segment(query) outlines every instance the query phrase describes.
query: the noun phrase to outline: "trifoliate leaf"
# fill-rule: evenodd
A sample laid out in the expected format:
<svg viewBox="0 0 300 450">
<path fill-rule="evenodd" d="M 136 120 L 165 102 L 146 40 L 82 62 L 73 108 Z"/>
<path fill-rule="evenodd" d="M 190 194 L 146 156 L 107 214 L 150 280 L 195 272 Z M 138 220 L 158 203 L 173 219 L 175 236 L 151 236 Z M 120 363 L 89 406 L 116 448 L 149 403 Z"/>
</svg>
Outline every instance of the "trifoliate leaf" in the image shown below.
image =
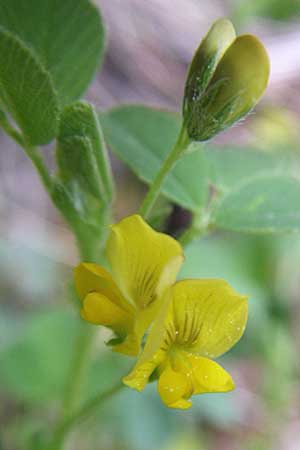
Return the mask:
<svg viewBox="0 0 300 450">
<path fill-rule="evenodd" d="M 235 231 L 251 233 L 300 232 L 300 214 L 299 210 L 300 184 L 300 180 L 284 175 L 263 175 L 246 181 L 230 192 L 217 204 L 213 216 L 213 225 L 217 228 Z"/>
<path fill-rule="evenodd" d="M 56 93 L 53 86 L 52 81 L 48 73 L 42 66 L 32 51 L 28 48 L 14 35 L 0 27 L 0 98 L 5 109 L 9 112 L 28 140 L 32 145 L 46 144 L 55 136 L 58 122 L 58 102 Z"/>
<path fill-rule="evenodd" d="M 66 104 L 80 97 L 88 86 L 102 58 L 104 52 L 105 34 L 102 19 L 98 8 L 90 0 L 0 0 L 0 26 L 17 36 L 29 47 L 34 51 L 41 62 L 50 73 L 61 104 Z"/>
</svg>

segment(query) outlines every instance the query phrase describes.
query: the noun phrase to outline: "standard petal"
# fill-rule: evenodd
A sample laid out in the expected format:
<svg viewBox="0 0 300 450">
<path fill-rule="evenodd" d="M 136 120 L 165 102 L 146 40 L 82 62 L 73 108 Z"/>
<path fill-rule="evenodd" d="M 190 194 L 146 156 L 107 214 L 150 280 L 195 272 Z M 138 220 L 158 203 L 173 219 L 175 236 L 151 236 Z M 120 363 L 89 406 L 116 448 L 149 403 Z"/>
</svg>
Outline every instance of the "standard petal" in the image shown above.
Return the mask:
<svg viewBox="0 0 300 450">
<path fill-rule="evenodd" d="M 248 308 L 247 297 L 238 294 L 232 289 L 228 283 L 223 280 L 213 279 L 204 279 L 202 280 L 184 280 L 177 283 L 172 288 L 173 303 L 174 326 L 176 330 L 176 344 L 190 352 L 200 355 L 210 357 L 216 357 L 228 351 L 241 337 L 244 331 L 247 320 Z"/>
<path fill-rule="evenodd" d="M 133 308 L 126 302 L 109 272 L 105 268 L 93 263 L 82 263 L 74 269 L 75 286 L 78 294 L 82 301 L 85 299 L 86 295 L 92 292 L 97 292 L 103 295 L 126 311 L 132 312 Z"/>
<path fill-rule="evenodd" d="M 144 309 L 150 306 L 153 302 L 161 297 L 165 289 L 174 283 L 178 272 L 183 260 L 183 255 L 181 246 L 176 240 L 169 236 L 155 231 L 138 215 L 132 215 L 122 220 L 117 224 L 112 226 L 107 246 L 107 256 L 110 263 L 113 275 L 126 299 L 131 301 L 138 309 Z"/>
<path fill-rule="evenodd" d="M 161 400 L 167 407 L 174 408 L 187 409 L 193 404 L 185 398 L 190 392 L 190 382 L 187 376 L 183 373 L 174 371 L 171 367 L 167 367 L 162 373 L 159 378 L 157 387 Z"/>
</svg>

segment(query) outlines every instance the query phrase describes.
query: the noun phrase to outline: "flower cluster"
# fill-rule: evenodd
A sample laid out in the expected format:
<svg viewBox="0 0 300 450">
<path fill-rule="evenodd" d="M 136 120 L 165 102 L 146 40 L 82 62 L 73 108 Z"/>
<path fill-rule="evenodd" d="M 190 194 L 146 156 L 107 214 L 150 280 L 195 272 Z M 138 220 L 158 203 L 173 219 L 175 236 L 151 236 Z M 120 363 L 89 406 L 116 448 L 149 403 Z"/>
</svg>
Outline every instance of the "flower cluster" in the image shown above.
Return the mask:
<svg viewBox="0 0 300 450">
<path fill-rule="evenodd" d="M 175 281 L 183 261 L 183 252 L 179 243 L 170 236 L 154 231 L 138 214 L 126 218 L 111 227 L 106 252 L 111 272 L 103 267 L 93 263 L 81 263 L 75 270 L 75 284 L 82 303 L 81 316 L 88 322 L 110 328 L 116 336 L 108 343 L 114 351 L 132 356 L 138 356 L 137 363 L 133 369 L 123 380 L 126 385 L 138 390 L 142 391 L 150 379 L 158 379 L 158 391 L 162 401 L 168 407 L 185 409 L 191 406 L 190 396 L 210 392 L 224 392 L 232 390 L 234 386 L 231 376 L 211 358 L 217 357 L 228 351 L 241 337 L 246 325 L 248 308 L 247 298 L 236 293 L 225 281 L 216 279 L 196 279 Z M 142 339 L 150 328 L 143 350 Z"/>
</svg>

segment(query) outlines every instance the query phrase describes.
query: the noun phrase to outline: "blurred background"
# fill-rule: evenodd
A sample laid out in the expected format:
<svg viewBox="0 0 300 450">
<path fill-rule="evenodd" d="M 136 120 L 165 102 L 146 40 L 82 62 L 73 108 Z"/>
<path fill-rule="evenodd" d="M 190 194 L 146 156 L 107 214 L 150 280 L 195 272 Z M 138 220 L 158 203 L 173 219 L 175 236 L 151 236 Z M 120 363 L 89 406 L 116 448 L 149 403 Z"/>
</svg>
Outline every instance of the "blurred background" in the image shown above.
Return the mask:
<svg viewBox="0 0 300 450">
<path fill-rule="evenodd" d="M 80 425 L 71 436 L 68 449 L 76 450 L 300 450 L 300 370 L 299 359 L 300 337 L 300 276 L 300 239 L 296 236 L 253 237 L 218 233 L 203 240 L 186 251 L 186 260 L 181 277 L 225 277 L 237 290 L 250 295 L 250 317 L 247 331 L 239 346 L 220 360 L 234 376 L 238 388 L 233 393 L 197 396 L 192 410 L 181 412 L 168 410 L 162 406 L 153 385 L 142 395 L 126 389 L 104 405 L 94 418 Z M 65 387 L 64 380 L 78 324 L 78 316 L 70 305 L 68 291 L 72 268 L 78 260 L 72 235 L 49 201 L 30 163 L 20 149 L 0 131 L 0 387 L 0 450 L 37 449 L 45 426 L 52 423 Z M 213 21 L 222 16 L 230 17 L 239 33 L 254 33 L 263 41 L 271 58 L 271 79 L 266 93 L 256 110 L 243 123 L 220 135 L 214 142 L 219 145 L 249 145 L 267 152 L 275 152 L 280 148 L 300 152 L 299 120 L 300 112 L 300 0 L 146 0 L 97 0 L 108 28 L 108 46 L 103 69 L 95 78 L 86 97 L 98 107 L 104 109 L 124 102 L 141 103 L 179 111 L 187 67 L 195 49 Z M 131 362 L 125 358 L 109 353 L 103 344 L 103 330 L 94 348 L 85 397 L 108 387 L 131 367 Z M 113 167 L 117 176 L 119 197 L 115 216 L 120 217 L 135 210 L 145 190 L 133 174 L 113 158 Z M 187 220 L 187 213 L 175 208 L 169 226 L 169 232 Z M 51 151 L 45 150 L 51 165 Z"/>
</svg>

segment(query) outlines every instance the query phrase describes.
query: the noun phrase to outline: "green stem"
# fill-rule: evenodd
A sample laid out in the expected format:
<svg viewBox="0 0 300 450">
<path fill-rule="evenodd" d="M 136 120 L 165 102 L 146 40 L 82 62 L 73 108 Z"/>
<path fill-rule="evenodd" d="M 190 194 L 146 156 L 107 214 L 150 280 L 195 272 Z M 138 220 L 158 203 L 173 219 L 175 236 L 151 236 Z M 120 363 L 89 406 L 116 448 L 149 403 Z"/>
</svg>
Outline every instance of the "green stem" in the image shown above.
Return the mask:
<svg viewBox="0 0 300 450">
<path fill-rule="evenodd" d="M 87 370 L 92 345 L 95 335 L 95 328 L 82 322 L 79 328 L 77 337 L 74 346 L 74 354 L 70 366 L 69 373 L 67 377 L 67 382 L 65 388 L 65 394 L 63 402 L 60 422 L 63 422 L 77 407 L 80 401 L 81 390 Z"/>
<path fill-rule="evenodd" d="M 105 204 L 103 208 L 99 213 L 99 218 L 101 218 L 97 224 L 97 229 L 93 227 L 89 229 L 86 225 L 81 223 L 77 224 L 70 224 L 76 237 L 77 245 L 80 255 L 81 261 L 88 262 L 95 262 L 99 264 L 105 264 L 105 258 L 104 254 L 105 250 L 105 245 L 109 229 L 108 225 L 112 222 L 112 218 L 111 209 L 110 205 Z"/>
<path fill-rule="evenodd" d="M 198 235 L 198 231 L 193 227 L 189 227 L 183 232 L 179 239 L 179 241 L 183 247 L 185 247 L 194 240 L 195 240 Z"/>
<path fill-rule="evenodd" d="M 86 419 L 105 401 L 121 390 L 125 386 L 119 381 L 116 385 L 106 391 L 101 393 L 97 395 L 92 399 L 86 402 L 78 411 L 71 415 L 62 422 L 57 429 L 51 444 L 47 450 L 60 450 L 62 447 L 66 437 L 70 430 L 77 424 Z"/>
<path fill-rule="evenodd" d="M 209 231 L 209 214 L 205 215 L 195 214 L 192 221 L 191 225 L 183 232 L 179 239 L 179 242 L 183 245 L 181 246 L 185 247 L 189 244 L 195 240 L 200 238 L 207 234 Z"/>
<path fill-rule="evenodd" d="M 24 140 L 22 134 L 11 125 L 7 118 L 5 114 L 1 109 L 0 111 L 0 124 L 7 135 L 8 135 L 22 147 L 24 146 Z"/>
<path fill-rule="evenodd" d="M 63 399 L 61 413 L 54 434 L 54 440 L 61 444 L 54 446 L 52 450 L 59 450 L 63 444 L 67 430 L 64 433 L 65 428 L 64 424 L 72 417 L 73 412 L 77 407 L 80 402 L 80 397 L 82 393 L 82 389 L 87 371 L 89 362 L 90 353 L 96 332 L 96 328 L 86 323 L 80 323 L 76 341 L 74 345 L 74 352 L 69 371 L 66 378 L 66 382 L 65 395 Z M 81 234 L 83 235 L 77 236 L 77 242 L 81 258 L 86 261 L 94 261 L 95 257 L 95 239 L 88 239 L 87 235 Z M 88 240 L 91 245 L 86 246 L 86 241 Z M 101 258 L 100 254 L 97 259 Z"/>
<path fill-rule="evenodd" d="M 74 347 L 74 352 L 66 382 L 65 396 L 63 400 L 61 412 L 51 446 L 48 450 L 59 450 L 62 446 L 67 433 L 76 422 L 82 419 L 100 403 L 120 389 L 121 385 L 120 383 L 115 387 L 101 394 L 89 402 L 75 414 L 72 413 L 78 407 L 88 366 L 90 352 L 95 335 L 95 328 L 80 322 L 77 338 Z M 46 190 L 53 200 L 54 181 L 49 173 L 39 149 L 31 145 L 25 137 L 9 123 L 5 114 L 0 109 L 0 124 L 6 133 L 16 142 L 22 147 L 36 169 Z M 99 124 L 98 137 L 98 145 L 102 147 L 103 152 L 97 152 L 103 156 L 98 158 L 97 162 L 103 178 L 103 183 L 107 196 L 107 201 L 102 212 L 103 218 L 102 230 L 106 229 L 106 223 L 109 219 L 112 199 L 114 194 L 114 189 L 113 180 L 100 125 Z M 73 227 L 77 240 L 78 248 L 82 259 L 88 261 L 94 261 L 99 260 L 101 251 L 96 255 L 99 248 L 105 239 L 105 232 L 100 236 L 83 227 L 79 228 Z"/>
<path fill-rule="evenodd" d="M 172 150 L 168 155 L 166 159 L 160 169 L 154 181 L 144 199 L 139 211 L 140 215 L 147 219 L 158 197 L 164 180 L 166 176 L 170 171 L 178 160 L 183 151 L 187 147 L 189 140 L 185 128 L 183 124 L 177 140 Z"/>
<path fill-rule="evenodd" d="M 51 176 L 48 171 L 47 167 L 45 166 L 44 161 L 38 148 L 32 146 L 27 143 L 24 143 L 23 148 L 26 154 L 29 158 L 35 167 L 46 190 L 49 194 L 51 198 L 51 194 L 53 186 L 53 182 Z"/>
<path fill-rule="evenodd" d="M 29 158 L 35 167 L 47 192 L 51 195 L 53 184 L 52 179 L 44 163 L 44 161 L 38 148 L 31 146 L 23 135 L 10 124 L 4 112 L 0 110 L 0 124 L 5 132 L 18 144 L 23 148 L 26 154 Z"/>
</svg>

